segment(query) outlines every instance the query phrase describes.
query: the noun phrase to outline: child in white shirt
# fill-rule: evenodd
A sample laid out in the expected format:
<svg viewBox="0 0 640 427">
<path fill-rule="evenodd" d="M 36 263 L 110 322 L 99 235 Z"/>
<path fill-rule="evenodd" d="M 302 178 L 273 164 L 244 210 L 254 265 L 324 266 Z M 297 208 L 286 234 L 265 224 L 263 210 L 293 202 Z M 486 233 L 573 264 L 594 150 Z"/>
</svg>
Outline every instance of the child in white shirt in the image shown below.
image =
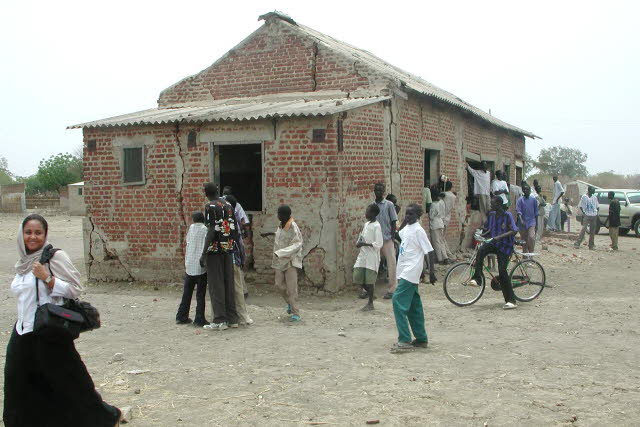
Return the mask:
<svg viewBox="0 0 640 427">
<path fill-rule="evenodd" d="M 368 206 L 365 213 L 366 222 L 356 244 L 360 251 L 355 263 L 353 273 L 353 282 L 361 287 L 367 292 L 368 302 L 362 309 L 362 311 L 368 311 L 373 310 L 373 303 L 375 283 L 377 278 L 380 261 L 380 249 L 383 244 L 383 239 L 381 227 L 376 218 L 380 211 L 378 205 L 374 203 Z"/>
</svg>

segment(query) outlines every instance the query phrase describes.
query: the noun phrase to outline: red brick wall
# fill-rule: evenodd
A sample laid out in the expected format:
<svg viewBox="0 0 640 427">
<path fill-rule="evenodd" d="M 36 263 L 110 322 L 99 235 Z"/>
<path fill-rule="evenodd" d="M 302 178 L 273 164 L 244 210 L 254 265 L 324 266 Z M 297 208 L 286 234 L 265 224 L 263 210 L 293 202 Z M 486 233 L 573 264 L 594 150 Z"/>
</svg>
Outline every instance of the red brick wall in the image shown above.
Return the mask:
<svg viewBox="0 0 640 427">
<path fill-rule="evenodd" d="M 371 74 L 366 72 L 362 66 L 359 71 L 351 61 L 326 49 L 287 24 L 280 22 L 273 22 L 260 28 L 242 44 L 233 49 L 211 66 L 199 73 L 183 80 L 162 92 L 158 101 L 160 106 L 165 106 L 182 103 L 241 97 L 250 97 L 276 93 L 307 92 L 319 90 L 339 90 L 349 92 L 369 85 Z"/>
<path fill-rule="evenodd" d="M 388 151 L 385 146 L 384 107 L 381 103 L 364 108 L 348 112 L 347 117 L 343 120 L 344 138 L 344 151 L 337 154 L 339 179 L 338 205 L 338 277 L 342 283 L 351 283 L 351 271 L 358 253 L 355 243 L 365 221 L 364 215 L 366 206 L 374 202 L 373 185 L 378 182 L 385 182 L 388 187 L 390 182 L 386 182 L 385 163 L 389 157 Z"/>
<path fill-rule="evenodd" d="M 454 184 L 454 190 L 458 195 L 457 208 L 459 216 L 453 215 L 446 235 L 451 245 L 458 245 L 461 222 L 464 218 L 465 200 L 467 195 L 466 174 L 464 163 L 464 151 L 475 153 L 485 157 L 489 156 L 496 157 L 496 167 L 502 168 L 506 159 L 511 165 L 511 181 L 515 180 L 515 157 L 524 151 L 524 138 L 503 130 L 485 124 L 469 114 L 464 114 L 447 106 L 410 96 L 408 100 L 394 98 L 393 102 L 397 102 L 398 112 L 395 120 L 399 125 L 397 147 L 399 155 L 398 165 L 401 176 L 402 190 L 397 194 L 403 207 L 411 203 L 422 203 L 423 173 L 423 151 L 420 145 L 421 140 L 441 144 L 440 159 L 440 173 L 447 175 Z M 423 218 L 423 226 L 428 227 L 427 214 Z"/>
<path fill-rule="evenodd" d="M 84 157 L 85 199 L 88 209 L 88 218 L 97 235 L 108 242 L 94 252 L 105 256 L 101 259 L 95 259 L 96 268 L 113 268 L 117 277 L 129 276 L 135 278 L 143 274 L 138 272 L 156 270 L 169 280 L 177 278 L 183 268 L 177 262 L 182 259 L 180 243 L 185 231 L 184 219 L 181 215 L 177 188 L 179 181 L 176 171 L 177 146 L 174 129 L 168 126 L 115 129 L 86 129 L 84 133 L 85 145 Z M 121 184 L 120 149 L 113 144 L 115 138 L 131 138 L 135 136 L 149 136 L 154 143 L 145 144 L 145 185 L 126 186 Z M 96 139 L 96 151 L 88 151 L 86 141 Z M 93 278 L 90 270 L 89 277 Z"/>
</svg>

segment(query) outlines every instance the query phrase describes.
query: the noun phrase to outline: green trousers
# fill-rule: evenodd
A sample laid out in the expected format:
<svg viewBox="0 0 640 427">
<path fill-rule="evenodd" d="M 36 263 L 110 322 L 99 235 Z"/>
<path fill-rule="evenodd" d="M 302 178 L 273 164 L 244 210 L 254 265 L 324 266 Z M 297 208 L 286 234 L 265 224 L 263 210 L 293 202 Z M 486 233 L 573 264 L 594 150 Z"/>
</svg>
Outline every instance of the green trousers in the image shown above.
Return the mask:
<svg viewBox="0 0 640 427">
<path fill-rule="evenodd" d="M 428 340 L 425 328 L 425 324 L 423 308 L 420 296 L 418 292 L 418 285 L 407 281 L 403 279 L 400 279 L 392 298 L 393 308 L 398 334 L 398 341 L 408 343 L 412 341 L 411 337 L 411 330 L 417 341 L 422 342 L 427 342 Z M 410 332 L 409 326 L 412 327 Z"/>
</svg>

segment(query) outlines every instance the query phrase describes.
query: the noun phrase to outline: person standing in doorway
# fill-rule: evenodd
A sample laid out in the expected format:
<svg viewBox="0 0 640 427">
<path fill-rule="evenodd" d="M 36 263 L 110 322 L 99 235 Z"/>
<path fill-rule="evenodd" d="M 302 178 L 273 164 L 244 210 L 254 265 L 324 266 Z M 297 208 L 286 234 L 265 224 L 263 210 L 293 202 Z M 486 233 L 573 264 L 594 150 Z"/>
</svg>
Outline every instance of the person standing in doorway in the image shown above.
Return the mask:
<svg viewBox="0 0 640 427">
<path fill-rule="evenodd" d="M 384 296 L 384 299 L 391 299 L 396 288 L 397 283 L 396 276 L 396 260 L 394 242 L 396 231 L 397 216 L 394 204 L 384 198 L 386 189 L 384 183 L 379 182 L 374 185 L 375 202 L 378 207 L 380 212 L 377 217 L 377 220 L 380 225 L 383 237 L 383 245 L 381 249 L 381 256 L 385 257 L 388 275 L 388 289 Z"/>
<path fill-rule="evenodd" d="M 435 254 L 425 231 L 420 224 L 419 220 L 423 213 L 422 207 L 414 203 L 407 206 L 405 217 L 405 225 L 399 233 L 401 241 L 398 262 L 397 277 L 399 281 L 397 289 L 393 296 L 393 308 L 396 325 L 398 332 L 398 342 L 392 347 L 391 352 L 396 353 L 404 352 L 427 347 L 428 339 L 425 327 L 424 312 L 418 288 L 426 259 L 429 269 L 429 282 L 434 285 L 436 281 L 435 270 Z M 411 341 L 411 330 L 415 338 Z"/>
<path fill-rule="evenodd" d="M 207 278 L 213 312 L 213 323 L 204 326 L 205 329 L 218 330 L 225 330 L 229 327 L 238 327 L 238 315 L 236 311 L 233 266 L 234 242 L 240 238 L 233 208 L 225 199 L 219 197 L 219 190 L 217 185 L 211 182 L 204 185 L 204 192 L 209 201 L 205 208 L 205 224 L 208 228 L 203 253 L 200 260 L 202 266 L 206 265 L 207 271 Z"/>
<path fill-rule="evenodd" d="M 273 252 L 272 267 L 275 272 L 275 281 L 276 287 L 280 289 L 287 305 L 287 313 L 291 315 L 290 321 L 297 322 L 301 320 L 298 303 L 298 285 L 297 268 L 302 268 L 302 256 L 303 238 L 299 228 L 293 218 L 291 208 L 287 205 L 281 205 L 276 212 L 280 223 L 275 233 L 269 232 L 260 234 L 263 237 L 275 235 Z"/>
<path fill-rule="evenodd" d="M 199 260 L 204 248 L 206 237 L 208 230 L 204 223 L 205 219 L 202 212 L 194 212 L 192 215 L 192 223 L 187 233 L 186 239 L 185 260 L 185 271 L 183 293 L 181 301 L 176 316 L 176 324 L 190 324 L 191 320 L 189 314 L 194 287 L 196 288 L 196 303 L 195 318 L 193 325 L 202 327 L 209 324 L 205 317 L 205 300 L 207 281 L 206 268 L 199 264 Z"/>
<path fill-rule="evenodd" d="M 516 203 L 516 207 L 521 237 L 526 242 L 525 251 L 527 253 L 534 253 L 536 236 L 535 234 L 536 224 L 538 217 L 538 203 L 535 197 L 531 196 L 531 189 L 528 185 L 523 188 L 523 196 L 518 199 Z"/>
<path fill-rule="evenodd" d="M 621 209 L 620 204 L 618 200 L 614 198 L 616 194 L 611 190 L 608 194 L 609 202 L 608 227 L 609 233 L 611 240 L 611 248 L 616 251 L 618 250 L 618 242 L 619 228 L 621 223 L 620 218 L 620 213 Z"/>
<path fill-rule="evenodd" d="M 553 197 L 551 203 L 551 209 L 549 217 L 548 226 L 549 231 L 559 231 L 562 229 L 561 222 L 560 203 L 564 194 L 564 189 L 557 176 L 554 175 L 553 178 L 554 183 L 553 190 Z"/>
<path fill-rule="evenodd" d="M 594 251 L 595 247 L 594 244 L 595 232 L 598 222 L 598 211 L 599 205 L 597 197 L 594 195 L 595 189 L 593 186 L 589 186 L 586 195 L 583 195 L 579 204 L 579 210 L 582 212 L 583 216 L 582 228 L 575 244 L 575 248 L 579 248 L 584 239 L 588 227 L 589 229 L 589 249 Z"/>
<path fill-rule="evenodd" d="M 494 196 L 500 196 L 503 201 L 505 208 L 509 206 L 509 190 L 506 182 L 503 178 L 503 173 L 499 169 L 495 174 L 495 178 L 491 184 L 491 191 Z"/>
<path fill-rule="evenodd" d="M 491 175 L 487 168 L 486 162 L 482 161 L 480 170 L 476 170 L 470 167 L 470 165 L 466 162 L 467 169 L 474 179 L 474 195 L 478 198 L 479 208 L 482 215 L 482 220 L 484 221 L 490 208 L 490 181 Z"/>
</svg>

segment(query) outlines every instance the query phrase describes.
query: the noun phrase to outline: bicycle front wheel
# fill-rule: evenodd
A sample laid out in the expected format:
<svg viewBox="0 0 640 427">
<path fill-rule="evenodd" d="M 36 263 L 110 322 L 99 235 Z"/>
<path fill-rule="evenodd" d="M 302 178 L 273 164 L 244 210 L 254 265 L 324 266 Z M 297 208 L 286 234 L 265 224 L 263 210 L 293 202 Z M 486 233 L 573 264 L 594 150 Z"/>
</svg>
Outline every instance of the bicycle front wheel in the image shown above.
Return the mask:
<svg viewBox="0 0 640 427">
<path fill-rule="evenodd" d="M 480 299 L 485 289 L 485 283 L 484 276 L 476 286 L 471 285 L 470 282 L 473 277 L 474 267 L 468 262 L 461 262 L 450 268 L 445 277 L 443 285 L 445 295 L 448 300 L 455 305 L 461 307 L 471 305 Z"/>
<path fill-rule="evenodd" d="M 519 301 L 524 302 L 531 301 L 539 296 L 543 290 L 546 282 L 546 275 L 544 269 L 537 261 L 530 259 L 525 259 L 515 265 L 510 274 L 510 278 L 515 298 Z"/>
</svg>

